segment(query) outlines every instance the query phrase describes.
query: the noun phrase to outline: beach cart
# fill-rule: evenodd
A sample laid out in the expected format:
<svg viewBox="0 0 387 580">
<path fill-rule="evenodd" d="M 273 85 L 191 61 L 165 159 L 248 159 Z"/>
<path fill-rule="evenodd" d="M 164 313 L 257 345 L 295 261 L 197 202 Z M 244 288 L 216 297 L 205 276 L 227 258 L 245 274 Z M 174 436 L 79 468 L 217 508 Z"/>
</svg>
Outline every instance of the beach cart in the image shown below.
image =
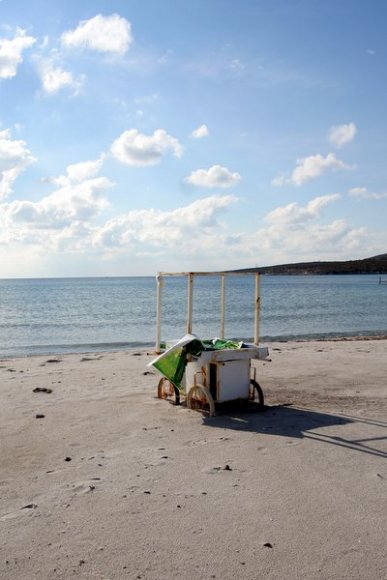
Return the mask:
<svg viewBox="0 0 387 580">
<path fill-rule="evenodd" d="M 159 273 L 157 277 L 157 318 L 156 351 L 160 355 L 148 365 L 154 367 L 163 375 L 158 384 L 157 393 L 158 398 L 171 400 L 177 404 L 185 403 L 188 408 L 204 410 L 211 416 L 215 416 L 217 406 L 237 402 L 242 405 L 247 403 L 261 409 L 265 406 L 263 392 L 256 378 L 256 368 L 252 369 L 251 363 L 253 359 L 266 360 L 269 353 L 267 347 L 259 345 L 259 328 L 260 282 L 259 274 L 255 273 L 255 293 L 252 303 L 254 310 L 254 343 L 224 339 L 225 319 L 225 276 L 248 274 L 219 272 L 207 273 L 190 273 Z M 161 332 L 161 319 L 163 278 L 166 276 L 186 276 L 188 283 L 187 319 L 187 334 L 162 353 Z M 195 276 L 219 276 L 221 281 L 220 298 L 220 329 L 219 338 L 203 340 L 192 334 L 192 320 L 194 280 Z"/>
</svg>

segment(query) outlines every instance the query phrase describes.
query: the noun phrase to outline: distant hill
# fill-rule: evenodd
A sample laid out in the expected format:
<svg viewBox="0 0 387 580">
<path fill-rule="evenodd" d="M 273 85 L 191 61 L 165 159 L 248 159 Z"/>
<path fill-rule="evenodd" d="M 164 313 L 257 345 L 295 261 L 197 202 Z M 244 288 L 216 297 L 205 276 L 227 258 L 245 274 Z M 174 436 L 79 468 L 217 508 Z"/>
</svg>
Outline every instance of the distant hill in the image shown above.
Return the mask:
<svg viewBox="0 0 387 580">
<path fill-rule="evenodd" d="M 317 275 L 336 274 L 372 274 L 387 275 L 387 253 L 359 260 L 342 261 L 308 262 L 303 262 L 263 267 L 240 269 L 235 271 L 246 272 L 258 272 L 263 274 L 280 275 L 308 275 L 313 274 Z"/>
</svg>

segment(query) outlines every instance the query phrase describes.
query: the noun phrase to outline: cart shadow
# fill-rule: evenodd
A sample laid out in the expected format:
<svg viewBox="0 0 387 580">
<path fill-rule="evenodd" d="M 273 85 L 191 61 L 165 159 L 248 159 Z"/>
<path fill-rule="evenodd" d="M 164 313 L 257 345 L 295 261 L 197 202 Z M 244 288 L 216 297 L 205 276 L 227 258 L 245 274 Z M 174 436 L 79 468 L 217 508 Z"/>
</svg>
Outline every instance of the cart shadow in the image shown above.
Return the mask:
<svg viewBox="0 0 387 580">
<path fill-rule="evenodd" d="M 203 422 L 206 426 L 227 429 L 299 439 L 308 439 L 339 446 L 382 457 L 387 458 L 387 452 L 372 446 L 373 442 L 387 440 L 385 434 L 373 437 L 361 438 L 347 438 L 331 434 L 319 430 L 323 428 L 351 424 L 361 424 L 366 423 L 374 427 L 376 431 L 382 429 L 387 429 L 387 423 L 360 418 L 336 415 L 303 408 L 298 408 L 287 405 L 280 405 L 271 407 L 265 407 L 263 412 L 246 412 L 228 410 L 226 414 L 219 414 L 215 417 L 203 416 Z"/>
</svg>

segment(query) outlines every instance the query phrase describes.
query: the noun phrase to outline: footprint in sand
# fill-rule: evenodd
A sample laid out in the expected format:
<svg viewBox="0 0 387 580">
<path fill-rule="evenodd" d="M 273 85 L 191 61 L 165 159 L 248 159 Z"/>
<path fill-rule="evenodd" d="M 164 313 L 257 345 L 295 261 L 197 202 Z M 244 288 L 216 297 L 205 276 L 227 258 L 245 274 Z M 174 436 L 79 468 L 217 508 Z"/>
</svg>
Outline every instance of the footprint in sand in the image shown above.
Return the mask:
<svg viewBox="0 0 387 580">
<path fill-rule="evenodd" d="M 0 521 L 4 521 L 16 518 L 22 516 L 23 514 L 30 513 L 34 510 L 38 508 L 37 504 L 33 503 L 30 503 L 23 506 L 17 511 L 11 512 L 4 515 L 0 517 Z"/>
<path fill-rule="evenodd" d="M 215 438 L 207 438 L 199 440 L 189 441 L 186 442 L 185 445 L 193 446 L 200 445 L 205 445 L 209 443 L 214 443 L 222 441 L 227 441 L 231 439 L 228 437 L 217 437 Z"/>
<path fill-rule="evenodd" d="M 96 483 L 94 482 L 98 481 L 98 478 L 93 478 L 92 480 L 88 481 L 83 481 L 72 484 L 71 489 L 72 492 L 76 495 L 83 495 L 88 494 L 94 492 L 96 488 Z"/>
<path fill-rule="evenodd" d="M 259 446 L 261 447 L 257 447 L 257 450 L 263 454 L 266 454 L 267 452 L 267 447 L 263 446 Z"/>
<path fill-rule="evenodd" d="M 225 471 L 228 472 L 233 471 L 233 470 L 228 463 L 223 466 L 215 466 L 203 469 L 202 472 L 205 473 L 213 475 L 213 474 L 220 473 Z"/>
</svg>

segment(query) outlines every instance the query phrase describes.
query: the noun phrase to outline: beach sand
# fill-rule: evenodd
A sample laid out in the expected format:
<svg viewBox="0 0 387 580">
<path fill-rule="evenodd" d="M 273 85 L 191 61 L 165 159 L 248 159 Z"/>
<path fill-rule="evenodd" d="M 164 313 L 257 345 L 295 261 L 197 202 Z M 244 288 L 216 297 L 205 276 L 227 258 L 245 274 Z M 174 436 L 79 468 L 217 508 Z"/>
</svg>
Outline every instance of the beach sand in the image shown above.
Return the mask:
<svg viewBox="0 0 387 580">
<path fill-rule="evenodd" d="M 159 375 L 145 366 L 155 355 L 141 351 L 36 357 L 0 361 L 0 578 L 16 580 L 89 579 L 185 580 L 198 579 L 349 580 L 387 579 L 387 399 L 386 394 L 387 361 L 385 340 L 349 340 L 269 343 L 271 362 L 254 361 L 258 380 L 265 392 L 266 412 L 236 412 L 211 418 L 155 398 Z"/>
</svg>

